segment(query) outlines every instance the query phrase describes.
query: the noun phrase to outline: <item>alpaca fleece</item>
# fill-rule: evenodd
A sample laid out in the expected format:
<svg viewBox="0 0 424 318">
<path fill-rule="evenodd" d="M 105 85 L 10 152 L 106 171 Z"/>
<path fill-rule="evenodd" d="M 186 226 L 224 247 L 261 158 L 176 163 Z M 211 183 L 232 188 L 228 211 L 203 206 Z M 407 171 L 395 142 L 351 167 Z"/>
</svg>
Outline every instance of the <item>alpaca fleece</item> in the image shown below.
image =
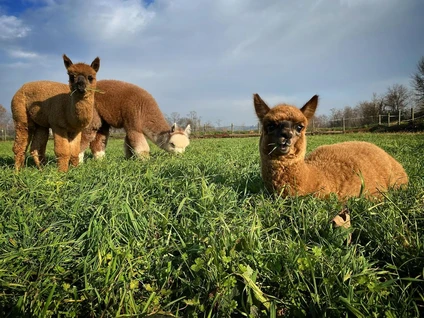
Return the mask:
<svg viewBox="0 0 424 318">
<path fill-rule="evenodd" d="M 15 125 L 15 140 L 13 148 L 15 156 L 15 167 L 18 171 L 23 165 L 27 147 L 31 143 L 31 153 L 38 168 L 45 163 L 45 150 L 50 127 L 54 137 L 54 150 L 58 163 L 58 170 L 67 171 L 70 163 L 74 166 L 78 165 L 81 136 L 81 131 L 93 121 L 94 103 L 94 91 L 96 84 L 96 75 L 100 65 L 100 61 L 98 57 L 89 65 L 82 63 L 73 64 L 67 56 L 63 54 L 63 60 L 69 76 L 69 85 L 47 81 L 40 81 L 25 83 L 15 94 L 11 103 L 12 114 Z"/>
<path fill-rule="evenodd" d="M 254 94 L 254 104 L 257 115 L 262 125 L 262 132 L 259 146 L 262 178 L 267 189 L 272 192 L 276 192 L 285 196 L 313 194 L 318 197 L 326 197 L 333 193 L 340 199 L 345 199 L 352 196 L 358 196 L 362 193 L 368 198 L 381 197 L 381 193 L 386 191 L 390 188 L 397 188 L 408 183 L 408 177 L 401 164 L 382 149 L 371 143 L 353 141 L 319 147 L 305 158 L 306 150 L 306 137 L 305 133 L 308 122 L 314 115 L 318 102 L 318 95 L 314 97 L 300 109 L 283 103 L 272 108 L 268 107 L 258 94 Z"/>
<path fill-rule="evenodd" d="M 103 80 L 97 82 L 97 88 L 103 93 L 96 93 L 96 109 L 101 119 L 102 125 L 98 129 L 95 125 L 91 125 L 84 130 L 81 145 L 81 153 L 80 158 L 82 158 L 84 151 L 89 144 L 94 157 L 98 158 L 104 155 L 109 135 L 109 131 L 110 127 L 119 128 L 124 128 L 126 132 L 125 143 L 124 145 L 126 157 L 137 156 L 148 156 L 150 150 L 147 142 L 146 137 L 161 148 L 167 151 L 175 153 L 182 153 L 189 144 L 190 125 L 188 125 L 185 130 L 179 128 L 175 125 L 170 127 L 159 108 L 158 104 L 152 96 L 145 90 L 135 85 L 121 81 L 113 80 Z"/>
</svg>

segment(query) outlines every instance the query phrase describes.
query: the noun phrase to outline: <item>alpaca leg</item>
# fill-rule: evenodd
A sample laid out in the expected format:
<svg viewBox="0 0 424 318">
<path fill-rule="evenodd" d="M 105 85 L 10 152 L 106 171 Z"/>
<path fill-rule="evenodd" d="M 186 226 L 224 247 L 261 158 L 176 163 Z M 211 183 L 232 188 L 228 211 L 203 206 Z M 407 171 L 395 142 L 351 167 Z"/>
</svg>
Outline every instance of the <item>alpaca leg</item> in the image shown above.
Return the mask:
<svg viewBox="0 0 424 318">
<path fill-rule="evenodd" d="M 69 163 L 70 159 L 70 150 L 67 131 L 61 128 L 52 128 L 54 137 L 54 151 L 57 159 L 58 169 L 59 171 L 63 172 L 67 172 L 68 170 Z"/>
<path fill-rule="evenodd" d="M 109 136 L 109 130 L 110 126 L 108 125 L 103 123 L 102 127 L 98 130 L 94 139 L 90 144 L 90 148 L 93 155 L 95 159 L 100 159 L 104 157 L 105 155 L 105 148 L 106 148 Z"/>
<path fill-rule="evenodd" d="M 23 167 L 25 158 L 25 153 L 28 147 L 31 138 L 32 132 L 27 123 L 15 123 L 15 138 L 13 148 L 15 165 L 15 169 L 18 170 Z"/>
<path fill-rule="evenodd" d="M 127 159 L 133 156 L 136 156 L 140 158 L 148 158 L 150 149 L 148 144 L 147 141 L 142 133 L 134 131 L 127 131 L 127 134 L 125 138 L 124 148 L 125 152 L 125 155 Z"/>
<path fill-rule="evenodd" d="M 96 135 L 96 130 L 91 128 L 92 127 L 87 127 L 89 128 L 84 129 L 81 134 L 81 139 L 79 157 L 79 163 L 83 163 L 84 159 L 84 154 L 89 145 L 95 137 Z"/>
<path fill-rule="evenodd" d="M 48 140 L 49 133 L 49 129 L 44 127 L 37 127 L 35 130 L 34 135 L 32 139 L 30 150 L 31 155 L 37 167 L 41 170 L 41 166 L 46 164 L 45 151 L 46 153 L 46 147 Z"/>
<path fill-rule="evenodd" d="M 70 162 L 73 167 L 78 166 L 79 162 L 80 154 L 81 134 L 82 133 L 70 133 L 68 138 L 69 142 L 70 152 Z"/>
</svg>

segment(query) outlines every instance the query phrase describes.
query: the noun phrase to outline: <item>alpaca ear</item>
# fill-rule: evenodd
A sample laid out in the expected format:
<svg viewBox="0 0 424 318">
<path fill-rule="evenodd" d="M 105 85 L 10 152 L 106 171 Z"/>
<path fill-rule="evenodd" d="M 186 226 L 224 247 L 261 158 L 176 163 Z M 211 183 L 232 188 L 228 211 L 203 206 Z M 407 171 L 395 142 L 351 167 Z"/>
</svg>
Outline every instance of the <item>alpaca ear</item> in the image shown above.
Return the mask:
<svg viewBox="0 0 424 318">
<path fill-rule="evenodd" d="M 314 95 L 301 109 L 301 110 L 305 117 L 309 120 L 314 116 L 318 103 L 318 95 Z"/>
<path fill-rule="evenodd" d="M 188 137 L 191 133 L 191 129 L 190 124 L 188 124 L 184 131 L 184 132 Z"/>
<path fill-rule="evenodd" d="M 98 57 L 96 57 L 91 64 L 91 66 L 96 72 L 97 73 L 100 67 L 100 58 Z"/>
<path fill-rule="evenodd" d="M 267 105 L 261 98 L 258 94 L 254 94 L 253 97 L 255 110 L 258 117 L 261 122 L 263 121 L 263 119 L 265 116 L 270 110 L 270 109 Z"/>
<path fill-rule="evenodd" d="M 67 70 L 69 67 L 73 65 L 73 63 L 64 53 L 63 56 L 64 64 L 66 68 Z"/>
<path fill-rule="evenodd" d="M 177 124 L 175 123 L 174 123 L 171 128 L 170 132 L 172 133 L 175 132 L 176 128 L 177 128 Z"/>
</svg>

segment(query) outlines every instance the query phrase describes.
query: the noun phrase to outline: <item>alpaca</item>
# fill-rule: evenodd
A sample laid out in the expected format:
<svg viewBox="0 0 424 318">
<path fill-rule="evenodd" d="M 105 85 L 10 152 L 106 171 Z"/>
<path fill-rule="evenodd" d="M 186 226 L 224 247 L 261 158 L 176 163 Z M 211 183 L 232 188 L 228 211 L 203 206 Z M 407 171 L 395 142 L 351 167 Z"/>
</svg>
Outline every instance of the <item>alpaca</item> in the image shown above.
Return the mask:
<svg viewBox="0 0 424 318">
<path fill-rule="evenodd" d="M 149 146 L 145 137 L 161 148 L 172 153 L 182 153 L 189 144 L 190 124 L 184 129 L 179 128 L 175 123 L 171 128 L 167 123 L 154 98 L 145 90 L 135 85 L 121 81 L 111 80 L 103 80 L 97 82 L 97 87 L 102 93 L 96 93 L 96 98 L 95 107 L 101 119 L 101 127 L 96 123 L 87 127 L 82 134 L 80 161 L 83 161 L 84 151 L 90 146 L 94 158 L 102 158 L 105 154 L 105 149 L 108 140 L 110 127 L 119 128 L 124 128 L 126 132 L 124 147 L 126 159 L 134 156 L 147 157 L 150 151 Z"/>
<path fill-rule="evenodd" d="M 73 166 L 78 166 L 81 135 L 82 130 L 92 122 L 94 109 L 94 91 L 96 87 L 96 75 L 100 66 L 100 61 L 98 57 L 94 59 L 90 66 L 84 63 L 73 63 L 67 56 L 63 55 L 64 64 L 67 70 L 69 78 L 69 85 L 48 81 L 40 81 L 25 83 L 15 94 L 11 103 L 11 108 L 16 131 L 13 149 L 15 157 L 15 167 L 18 171 L 24 165 L 25 152 L 31 143 L 31 153 L 38 168 L 41 169 L 41 165 L 45 163 L 45 150 L 50 127 L 54 137 L 54 151 L 57 159 L 59 171 L 67 172 L 70 161 Z"/>
<path fill-rule="evenodd" d="M 341 201 L 352 196 L 359 196 L 362 192 L 367 198 L 381 197 L 381 193 L 391 188 L 397 188 L 408 183 L 408 177 L 401 164 L 383 150 L 373 144 L 365 142 L 344 142 L 332 145 L 326 145 L 319 147 L 305 158 L 306 148 L 306 138 L 305 133 L 308 122 L 314 115 L 318 102 L 318 95 L 314 96 L 300 109 L 290 105 L 280 104 L 270 109 L 258 94 L 254 94 L 254 105 L 256 113 L 262 125 L 262 132 L 259 145 L 262 177 L 266 188 L 271 192 L 275 191 L 284 196 L 312 194 L 317 197 L 327 197 L 333 192 Z"/>
</svg>

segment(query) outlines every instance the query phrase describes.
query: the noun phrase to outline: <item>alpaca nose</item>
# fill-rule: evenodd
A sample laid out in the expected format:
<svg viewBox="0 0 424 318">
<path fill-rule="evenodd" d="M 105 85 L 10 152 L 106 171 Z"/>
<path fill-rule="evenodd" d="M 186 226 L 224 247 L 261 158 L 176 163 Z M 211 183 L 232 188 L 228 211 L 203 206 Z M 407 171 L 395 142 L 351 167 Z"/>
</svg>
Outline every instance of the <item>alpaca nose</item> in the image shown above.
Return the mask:
<svg viewBox="0 0 424 318">
<path fill-rule="evenodd" d="M 86 90 L 85 89 L 86 85 L 84 76 L 80 75 L 81 76 L 78 76 L 76 81 L 77 87 L 77 89 L 81 91 L 81 92 Z"/>
<path fill-rule="evenodd" d="M 293 134 L 291 130 L 285 129 L 281 131 L 281 137 L 282 137 L 286 139 L 291 139 L 293 136 Z"/>
</svg>

